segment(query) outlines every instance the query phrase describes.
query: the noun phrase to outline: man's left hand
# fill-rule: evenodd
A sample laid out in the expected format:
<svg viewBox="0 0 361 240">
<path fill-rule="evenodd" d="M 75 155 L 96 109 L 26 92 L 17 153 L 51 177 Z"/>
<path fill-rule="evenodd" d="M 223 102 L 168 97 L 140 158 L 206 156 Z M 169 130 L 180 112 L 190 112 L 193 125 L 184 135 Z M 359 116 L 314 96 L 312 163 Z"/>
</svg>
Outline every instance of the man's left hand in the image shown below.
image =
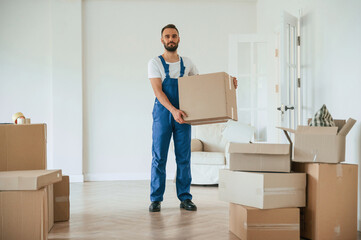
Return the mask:
<svg viewBox="0 0 361 240">
<path fill-rule="evenodd" d="M 233 79 L 233 81 L 235 89 L 237 89 L 238 85 L 238 82 L 236 77 L 232 77 Z"/>
</svg>

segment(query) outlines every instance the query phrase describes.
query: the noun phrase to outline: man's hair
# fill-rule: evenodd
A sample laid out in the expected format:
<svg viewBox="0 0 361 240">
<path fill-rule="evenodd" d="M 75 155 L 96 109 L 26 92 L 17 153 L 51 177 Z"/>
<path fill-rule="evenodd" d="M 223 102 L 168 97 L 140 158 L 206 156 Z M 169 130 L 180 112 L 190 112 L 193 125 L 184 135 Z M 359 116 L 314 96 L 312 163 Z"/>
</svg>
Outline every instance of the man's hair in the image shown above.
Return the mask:
<svg viewBox="0 0 361 240">
<path fill-rule="evenodd" d="M 172 28 L 176 30 L 179 35 L 179 32 L 177 28 L 174 24 L 170 24 L 166 25 L 166 26 L 162 28 L 161 33 L 162 36 L 164 30 L 168 28 Z"/>
</svg>

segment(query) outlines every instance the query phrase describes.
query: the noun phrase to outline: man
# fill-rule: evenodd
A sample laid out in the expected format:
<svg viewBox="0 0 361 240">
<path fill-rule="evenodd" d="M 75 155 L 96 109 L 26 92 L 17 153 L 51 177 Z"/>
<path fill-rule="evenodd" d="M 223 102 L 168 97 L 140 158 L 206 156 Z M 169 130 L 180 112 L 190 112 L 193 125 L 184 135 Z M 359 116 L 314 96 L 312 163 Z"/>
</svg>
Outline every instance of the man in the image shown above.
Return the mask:
<svg viewBox="0 0 361 240">
<path fill-rule="evenodd" d="M 151 202 L 149 209 L 150 212 L 160 212 L 166 181 L 166 165 L 169 145 L 172 134 L 173 136 L 177 167 L 176 187 L 178 199 L 181 201 L 180 208 L 191 211 L 196 211 L 197 207 L 192 201 L 192 195 L 190 194 L 191 176 L 190 166 L 191 146 L 191 126 L 184 121 L 183 117 L 188 115 L 179 109 L 178 86 L 178 77 L 197 75 L 198 73 L 197 69 L 190 59 L 185 57 L 181 57 L 177 54 L 177 50 L 180 39 L 178 30 L 174 24 L 167 24 L 161 31 L 161 41 L 164 46 L 165 50 L 163 54 L 150 60 L 148 64 L 148 75 L 154 92 L 156 97 L 153 110 L 153 118 L 152 137 L 153 141 L 152 148 L 151 192 L 150 196 Z"/>
</svg>

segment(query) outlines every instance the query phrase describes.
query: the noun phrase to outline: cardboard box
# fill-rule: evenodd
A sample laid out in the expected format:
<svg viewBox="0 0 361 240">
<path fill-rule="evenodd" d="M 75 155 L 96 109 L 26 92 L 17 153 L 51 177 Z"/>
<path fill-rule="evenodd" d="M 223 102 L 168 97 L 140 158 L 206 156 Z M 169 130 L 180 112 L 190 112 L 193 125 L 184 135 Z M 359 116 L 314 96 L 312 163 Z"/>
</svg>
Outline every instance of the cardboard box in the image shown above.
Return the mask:
<svg viewBox="0 0 361 240">
<path fill-rule="evenodd" d="M 300 238 L 299 212 L 299 208 L 262 209 L 259 209 L 230 203 L 229 220 L 229 230 L 239 238 L 243 240 L 299 240 Z"/>
<path fill-rule="evenodd" d="M 26 171 L 4 171 L 0 172 L 0 190 L 37 190 L 48 185 L 61 181 L 62 177 L 62 170 L 28 170 Z"/>
<path fill-rule="evenodd" d="M 290 172 L 291 168 L 291 153 L 292 145 L 288 144 L 280 144 L 258 143 L 229 143 L 228 149 L 229 157 L 229 169 L 232 170 L 251 171 L 274 172 Z"/>
<path fill-rule="evenodd" d="M 47 240 L 48 234 L 48 212 L 47 191 L 46 187 L 41 189 L 33 191 L 0 191 L 0 240 L 18 240 L 22 239 L 31 240 Z"/>
<path fill-rule="evenodd" d="M 305 202 L 306 175 L 305 173 L 265 173 L 249 172 L 233 171 L 222 169 L 219 174 L 219 196 L 220 200 L 252 207 L 263 209 L 294 207 L 305 207 Z"/>
<path fill-rule="evenodd" d="M 24 125 L 4 124 L 0 124 L 0 146 L 2 146 L 0 149 L 0 171 L 30 170 L 42 170 L 46 169 L 46 124 L 34 124 Z"/>
<path fill-rule="evenodd" d="M 294 162 L 301 162 L 337 163 L 345 161 L 345 148 L 346 136 L 354 125 L 356 120 L 349 118 L 347 122 L 344 120 L 335 120 L 337 127 L 320 127 L 302 126 L 298 126 L 297 130 L 286 128 L 281 127 L 279 128 L 295 134 L 294 151 Z"/>
<path fill-rule="evenodd" d="M 62 181 L 54 184 L 54 220 L 55 222 L 68 221 L 70 216 L 70 212 L 69 191 L 69 176 L 62 176 Z"/>
<path fill-rule="evenodd" d="M 331 164 L 309 163 L 292 163 L 292 169 L 298 172 L 307 173 L 307 207 L 301 209 L 301 236 L 313 240 L 322 240 L 335 239 L 333 240 L 357 239 L 357 197 L 358 165 L 348 164 Z"/>
<path fill-rule="evenodd" d="M 47 186 L 47 190 L 48 192 L 47 196 L 48 208 L 48 232 L 50 232 L 54 224 L 54 197 L 53 184 L 51 184 Z"/>
<path fill-rule="evenodd" d="M 178 79 L 180 109 L 185 112 L 188 116 L 183 119 L 188 123 L 194 125 L 214 123 L 225 122 L 230 119 L 237 120 L 237 114 L 236 91 L 231 77 L 226 72 L 218 72 L 220 73 L 203 74 L 201 75 L 182 77 Z"/>
</svg>

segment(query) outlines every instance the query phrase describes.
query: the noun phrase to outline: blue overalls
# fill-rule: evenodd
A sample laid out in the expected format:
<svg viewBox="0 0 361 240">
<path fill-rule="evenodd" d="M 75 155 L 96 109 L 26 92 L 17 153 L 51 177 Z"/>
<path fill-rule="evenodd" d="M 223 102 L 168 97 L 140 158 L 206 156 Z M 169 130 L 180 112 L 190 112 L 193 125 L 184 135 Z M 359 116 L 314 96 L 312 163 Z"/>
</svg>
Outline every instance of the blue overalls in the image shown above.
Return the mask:
<svg viewBox="0 0 361 240">
<path fill-rule="evenodd" d="M 175 121 L 171 113 L 156 98 L 155 101 L 153 111 L 153 118 L 152 137 L 153 141 L 152 148 L 151 188 L 150 201 L 163 201 L 163 195 L 165 190 L 166 178 L 166 165 L 170 141 L 172 134 L 173 136 L 177 168 L 176 187 L 178 199 L 181 201 L 188 199 L 192 199 L 192 195 L 190 194 L 191 174 L 190 166 L 191 146 L 191 126 L 188 124 L 180 124 Z M 179 109 L 178 80 L 177 78 L 170 78 L 169 71 L 169 66 L 165 61 L 163 57 L 159 56 L 165 71 L 166 76 L 162 84 L 162 89 L 173 106 Z M 185 68 L 182 58 L 180 56 L 180 77 L 184 76 Z"/>
</svg>

